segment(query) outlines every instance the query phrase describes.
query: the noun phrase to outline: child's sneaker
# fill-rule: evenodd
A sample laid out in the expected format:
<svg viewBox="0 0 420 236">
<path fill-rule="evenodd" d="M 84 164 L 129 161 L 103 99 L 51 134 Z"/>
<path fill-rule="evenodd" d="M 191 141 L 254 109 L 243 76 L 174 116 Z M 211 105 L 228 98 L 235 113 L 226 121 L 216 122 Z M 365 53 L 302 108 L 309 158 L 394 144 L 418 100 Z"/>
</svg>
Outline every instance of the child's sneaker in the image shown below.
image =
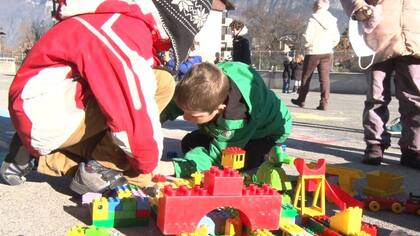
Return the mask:
<svg viewBox="0 0 420 236">
<path fill-rule="evenodd" d="M 18 185 L 23 184 L 26 180 L 25 176 L 30 173 L 34 166 L 33 159 L 28 152 L 23 146 L 18 136 L 15 134 L 12 139 L 9 148 L 9 152 L 6 156 L 0 168 L 0 176 L 7 184 L 12 185 Z"/>
<path fill-rule="evenodd" d="M 24 165 L 17 165 L 19 164 L 4 161 L 3 162 L 0 168 L 0 175 L 3 180 L 8 184 L 13 186 L 23 184 L 26 180 L 25 176 L 30 173 L 33 167 L 34 167 L 33 162 L 29 162 L 28 164 Z"/>
<path fill-rule="evenodd" d="M 388 133 L 392 134 L 401 135 L 401 133 L 402 127 L 400 122 L 400 118 L 395 118 L 397 119 L 392 120 L 389 125 L 386 126 L 386 129 Z"/>
<path fill-rule="evenodd" d="M 92 160 L 87 163 L 80 163 L 77 171 L 70 185 L 70 189 L 77 193 L 81 195 L 88 192 L 96 192 L 100 193 L 104 192 L 109 189 L 113 189 L 117 187 L 122 185 L 127 184 L 127 180 L 123 176 L 121 172 L 106 168 L 101 165 L 97 162 Z"/>
</svg>

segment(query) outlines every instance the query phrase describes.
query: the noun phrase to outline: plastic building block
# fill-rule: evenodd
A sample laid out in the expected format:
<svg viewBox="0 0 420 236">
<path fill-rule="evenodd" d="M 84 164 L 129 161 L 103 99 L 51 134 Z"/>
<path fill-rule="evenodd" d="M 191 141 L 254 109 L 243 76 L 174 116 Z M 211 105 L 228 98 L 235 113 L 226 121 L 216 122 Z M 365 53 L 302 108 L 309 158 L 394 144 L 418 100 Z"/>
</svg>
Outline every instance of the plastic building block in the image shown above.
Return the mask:
<svg viewBox="0 0 420 236">
<path fill-rule="evenodd" d="M 389 209 L 398 214 L 402 213 L 404 209 L 403 204 L 404 206 L 404 202 L 396 199 L 394 198 L 383 197 L 379 197 L 371 196 L 373 197 L 368 197 L 364 199 L 364 201 L 368 209 L 374 212 L 376 212 L 382 209 L 386 209 L 387 210 Z"/>
<path fill-rule="evenodd" d="M 200 226 L 200 227 L 196 229 L 193 233 L 184 233 L 178 235 L 180 236 L 208 236 L 209 234 L 208 230 L 206 226 Z"/>
<path fill-rule="evenodd" d="M 292 204 L 283 204 L 282 207 L 280 220 L 280 224 L 285 223 L 283 222 L 291 223 L 295 223 L 295 219 L 297 215 L 298 217 L 298 212 L 296 208 L 294 208 Z"/>
<path fill-rule="evenodd" d="M 358 207 L 350 207 L 343 211 L 338 213 L 330 218 L 330 227 L 335 230 L 346 235 L 356 234 L 360 232 L 361 228 L 362 213 L 362 209 Z"/>
<path fill-rule="evenodd" d="M 229 207 L 234 208 L 241 212 L 240 217 L 242 223 L 252 230 L 264 228 L 274 230 L 278 228 L 281 208 L 281 195 L 267 185 L 264 185 L 260 188 L 253 184 L 246 188 L 243 183 L 236 179 L 243 179 L 236 172 L 228 173 L 221 172 L 218 169 L 205 172 L 204 186 L 208 186 L 210 190 L 205 187 L 195 186 L 192 190 L 182 186 L 178 189 L 174 189 L 168 185 L 163 190 L 163 197 L 159 199 L 159 205 L 157 219 L 157 225 L 164 234 L 178 234 L 184 232 L 192 232 L 197 226 L 202 216 L 215 209 L 222 207 Z M 236 189 L 239 184 L 240 190 Z M 206 183 L 206 181 L 211 181 L 211 183 Z M 224 188 L 219 187 L 224 185 Z"/>
<path fill-rule="evenodd" d="M 166 182 L 167 180 L 166 176 L 162 175 L 157 174 L 159 175 L 154 175 L 152 178 L 152 182 L 158 183 L 159 182 Z"/>
<path fill-rule="evenodd" d="M 211 195 L 237 195 L 242 192 L 243 184 L 243 177 L 239 173 L 239 172 L 235 170 L 230 168 L 226 168 L 222 170 L 214 166 L 204 173 L 204 186 Z"/>
<path fill-rule="evenodd" d="M 357 180 L 365 177 L 365 174 L 360 170 L 352 168 L 336 166 L 334 165 L 328 165 L 327 163 L 326 168 L 326 174 L 338 176 L 338 184 L 342 190 L 349 194 L 350 196 L 354 196 L 357 192 L 353 191 L 354 182 Z M 311 168 L 316 166 L 316 163 L 310 163 L 307 165 L 311 167 Z"/>
<path fill-rule="evenodd" d="M 129 185 L 131 186 L 124 186 L 118 189 L 116 193 L 123 198 L 115 197 L 95 199 L 92 204 L 92 224 L 96 226 L 105 227 L 117 227 L 140 226 L 144 226 L 148 224 L 151 211 L 150 210 L 150 203 L 147 197 L 138 187 Z"/>
<path fill-rule="evenodd" d="M 230 218 L 226 220 L 225 231 L 224 235 L 234 236 L 237 235 L 242 235 L 242 223 L 239 217 L 234 217 L 236 218 Z"/>
<path fill-rule="evenodd" d="M 366 232 L 368 235 L 373 236 L 377 236 L 377 226 L 372 224 L 364 223 L 362 221 L 361 231 Z"/>
<path fill-rule="evenodd" d="M 398 194 L 404 192 L 403 186 L 404 177 L 402 176 L 387 172 L 381 171 L 373 171 L 367 173 L 367 185 L 364 189 L 364 194 L 372 196 L 388 196 Z"/>
<path fill-rule="evenodd" d="M 118 197 L 118 198 L 122 199 L 124 198 L 128 198 L 132 197 L 132 193 L 130 188 L 126 185 L 122 186 L 118 186 L 116 192 L 116 193 Z"/>
<path fill-rule="evenodd" d="M 97 220 L 103 220 L 108 219 L 108 210 L 109 206 L 108 201 L 106 198 L 103 197 L 99 199 L 95 199 L 93 202 L 92 218 L 94 221 Z"/>
<path fill-rule="evenodd" d="M 275 235 L 268 230 L 266 229 L 258 229 L 256 230 L 252 233 L 252 236 L 273 236 Z"/>
<path fill-rule="evenodd" d="M 223 234 L 225 231 L 226 221 L 231 218 L 232 218 L 231 212 L 227 209 L 229 208 L 222 208 L 211 211 L 206 215 L 209 216 L 211 218 L 215 225 L 215 234 L 218 235 Z"/>
<path fill-rule="evenodd" d="M 214 221 L 213 220 L 213 219 L 206 215 L 206 216 L 203 217 L 198 224 L 198 227 L 200 227 L 204 225 L 207 227 L 208 233 L 210 235 L 216 235 L 216 226 Z"/>
<path fill-rule="evenodd" d="M 203 174 L 199 172 L 196 172 L 191 175 L 191 176 L 193 179 L 193 183 L 194 187 L 196 185 L 201 185 L 201 183 L 203 179 L 204 175 Z"/>
<path fill-rule="evenodd" d="M 98 199 L 102 197 L 102 194 L 100 193 L 89 192 L 82 195 L 82 205 L 90 205 L 93 201 L 94 199 Z"/>
<path fill-rule="evenodd" d="M 78 225 L 74 227 L 69 231 L 67 232 L 66 236 L 111 236 L 111 235 L 106 229 L 95 227 L 97 226 L 88 226 Z"/>
<path fill-rule="evenodd" d="M 302 216 L 311 216 L 311 217 L 325 214 L 325 164 L 325 160 L 323 159 L 318 160 L 318 165 L 316 169 L 311 169 L 307 167 L 304 160 L 300 158 L 294 160 L 296 168 L 300 174 L 298 180 L 294 199 L 293 204 L 298 210 Z M 315 184 L 314 187 L 314 193 L 312 202 L 311 206 L 307 207 L 305 202 L 306 198 L 306 184 L 311 181 Z M 309 192 L 311 189 L 309 186 Z"/>
<path fill-rule="evenodd" d="M 344 191 L 339 187 L 337 185 L 331 184 L 327 181 L 325 179 L 326 191 L 326 196 L 329 201 L 334 203 L 340 210 L 344 210 L 348 207 L 357 207 L 364 208 L 364 202 L 360 201 L 357 200 Z"/>
<path fill-rule="evenodd" d="M 295 224 L 291 223 L 285 223 L 287 224 L 282 224 L 281 223 L 280 228 L 283 232 L 283 235 L 288 234 L 286 235 L 296 236 L 300 236 L 309 235 L 311 234 L 306 233 L 306 231 L 301 227 Z"/>
<path fill-rule="evenodd" d="M 418 216 L 420 216 L 420 196 L 413 195 L 411 192 L 409 195 L 409 199 L 405 202 L 404 208 L 405 206 L 405 211 L 409 213 L 415 214 Z"/>
<path fill-rule="evenodd" d="M 228 147 L 222 151 L 222 166 L 226 168 L 239 169 L 243 168 L 244 167 L 245 159 L 245 150 L 244 150 L 239 147 Z"/>
<path fill-rule="evenodd" d="M 265 161 L 258 169 L 256 173 L 256 181 L 261 184 L 265 183 L 270 185 L 272 187 L 279 191 L 284 191 L 291 190 L 292 186 L 290 181 L 284 170 L 281 168 L 281 164 L 275 163 L 271 161 Z"/>
</svg>

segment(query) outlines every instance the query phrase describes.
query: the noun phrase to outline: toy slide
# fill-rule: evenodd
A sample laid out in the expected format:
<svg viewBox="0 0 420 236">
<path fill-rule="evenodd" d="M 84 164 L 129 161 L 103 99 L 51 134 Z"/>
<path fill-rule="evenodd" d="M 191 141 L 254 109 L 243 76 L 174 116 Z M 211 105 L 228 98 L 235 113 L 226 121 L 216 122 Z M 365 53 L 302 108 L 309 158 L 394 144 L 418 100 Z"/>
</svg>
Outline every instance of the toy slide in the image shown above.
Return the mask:
<svg viewBox="0 0 420 236">
<path fill-rule="evenodd" d="M 334 184 L 331 184 L 327 181 L 325 181 L 326 195 L 326 196 L 329 201 L 334 203 L 340 210 L 344 210 L 348 207 L 359 207 L 363 209 L 364 207 L 364 203 L 355 199 L 347 193 L 344 191 L 338 186 Z"/>
</svg>

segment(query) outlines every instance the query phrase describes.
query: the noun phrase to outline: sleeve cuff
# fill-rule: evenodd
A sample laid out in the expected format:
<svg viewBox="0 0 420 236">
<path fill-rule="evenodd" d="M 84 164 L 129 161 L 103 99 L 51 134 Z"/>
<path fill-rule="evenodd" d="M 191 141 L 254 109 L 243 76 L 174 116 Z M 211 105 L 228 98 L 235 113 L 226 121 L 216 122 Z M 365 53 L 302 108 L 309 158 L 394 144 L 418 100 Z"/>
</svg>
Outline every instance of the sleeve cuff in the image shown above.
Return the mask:
<svg viewBox="0 0 420 236">
<path fill-rule="evenodd" d="M 175 174 L 177 178 L 188 177 L 192 176 L 190 175 L 197 171 L 196 164 L 192 161 L 191 160 L 179 159 L 176 158 L 172 160 L 175 168 Z"/>
</svg>

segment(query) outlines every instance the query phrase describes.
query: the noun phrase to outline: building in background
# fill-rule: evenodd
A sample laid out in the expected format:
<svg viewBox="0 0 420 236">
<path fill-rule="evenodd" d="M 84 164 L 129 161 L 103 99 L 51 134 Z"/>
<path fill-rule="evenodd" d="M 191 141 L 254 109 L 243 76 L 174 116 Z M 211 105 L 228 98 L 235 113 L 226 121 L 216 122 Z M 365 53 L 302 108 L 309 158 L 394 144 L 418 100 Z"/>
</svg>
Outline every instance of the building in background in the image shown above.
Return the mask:
<svg viewBox="0 0 420 236">
<path fill-rule="evenodd" d="M 195 39 L 199 44 L 199 52 L 203 59 L 203 61 L 213 62 L 216 58 L 216 53 L 218 53 L 225 58 L 229 58 L 232 47 L 232 37 L 230 33 L 229 25 L 232 20 L 228 16 L 228 12 L 235 9 L 233 4 L 226 0 L 213 0 L 213 9 L 210 14 L 205 24 L 201 30 L 199 34 L 197 34 Z"/>
</svg>

